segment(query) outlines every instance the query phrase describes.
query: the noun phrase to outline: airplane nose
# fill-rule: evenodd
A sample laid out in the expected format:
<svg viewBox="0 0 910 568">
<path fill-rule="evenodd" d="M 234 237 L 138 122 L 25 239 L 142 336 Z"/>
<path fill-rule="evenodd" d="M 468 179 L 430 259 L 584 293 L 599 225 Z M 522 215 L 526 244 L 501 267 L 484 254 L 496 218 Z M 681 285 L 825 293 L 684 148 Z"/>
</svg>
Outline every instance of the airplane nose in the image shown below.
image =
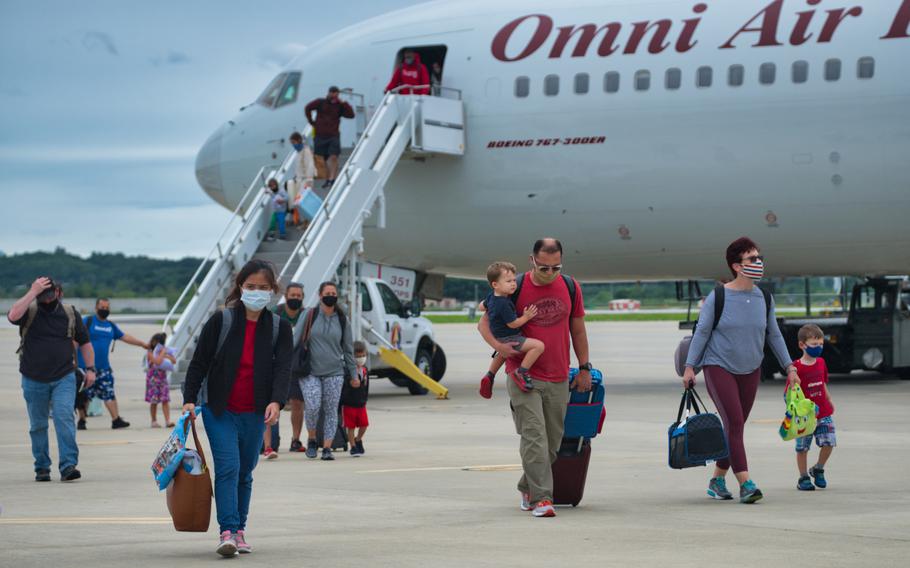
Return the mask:
<svg viewBox="0 0 910 568">
<path fill-rule="evenodd" d="M 220 127 L 208 138 L 197 154 L 195 164 L 195 170 L 197 181 L 206 193 L 214 200 L 227 208 L 228 205 L 224 190 L 221 168 L 222 133 L 224 127 Z"/>
</svg>

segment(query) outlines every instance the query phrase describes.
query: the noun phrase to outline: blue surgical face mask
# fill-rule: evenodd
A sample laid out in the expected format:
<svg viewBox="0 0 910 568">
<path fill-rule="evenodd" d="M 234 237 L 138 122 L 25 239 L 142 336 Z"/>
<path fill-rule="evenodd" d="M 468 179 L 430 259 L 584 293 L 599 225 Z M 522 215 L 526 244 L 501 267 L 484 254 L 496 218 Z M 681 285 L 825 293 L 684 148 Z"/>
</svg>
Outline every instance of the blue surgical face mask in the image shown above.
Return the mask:
<svg viewBox="0 0 910 568">
<path fill-rule="evenodd" d="M 247 309 L 258 312 L 264 309 L 271 301 L 271 292 L 267 290 L 249 290 L 243 289 L 241 296 L 241 301 Z"/>
<path fill-rule="evenodd" d="M 820 357 L 823 351 L 823 345 L 813 346 L 815 347 L 806 346 L 805 351 L 808 356 L 815 358 Z"/>
<path fill-rule="evenodd" d="M 292 145 L 296 152 L 301 152 L 304 146 L 302 143 L 295 143 Z"/>
</svg>

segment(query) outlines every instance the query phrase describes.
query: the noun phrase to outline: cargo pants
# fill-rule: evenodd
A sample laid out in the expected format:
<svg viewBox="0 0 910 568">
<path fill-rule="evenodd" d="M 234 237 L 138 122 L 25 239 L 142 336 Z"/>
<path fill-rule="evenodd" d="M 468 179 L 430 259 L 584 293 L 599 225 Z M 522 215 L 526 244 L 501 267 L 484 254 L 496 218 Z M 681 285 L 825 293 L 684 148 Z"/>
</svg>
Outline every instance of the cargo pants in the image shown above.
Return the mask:
<svg viewBox="0 0 910 568">
<path fill-rule="evenodd" d="M 513 418 L 517 432 L 521 437 L 519 450 L 522 462 L 523 474 L 518 484 L 518 491 L 531 495 L 529 501 L 533 505 L 541 501 L 553 499 L 553 486 L 552 465 L 556 460 L 564 432 L 564 424 L 569 396 L 568 381 L 558 383 L 533 380 L 533 390 L 527 393 L 522 392 L 511 379 L 507 379 L 507 387 L 511 403 Z"/>
</svg>

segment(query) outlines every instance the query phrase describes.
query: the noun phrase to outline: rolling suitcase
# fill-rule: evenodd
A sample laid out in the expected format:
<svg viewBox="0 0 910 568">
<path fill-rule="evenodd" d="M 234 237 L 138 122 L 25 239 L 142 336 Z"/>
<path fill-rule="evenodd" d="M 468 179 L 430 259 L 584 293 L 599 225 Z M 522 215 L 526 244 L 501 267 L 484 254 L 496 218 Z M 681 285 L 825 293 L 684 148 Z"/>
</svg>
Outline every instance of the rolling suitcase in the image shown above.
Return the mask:
<svg viewBox="0 0 910 568">
<path fill-rule="evenodd" d="M 557 456 L 557 461 L 552 465 L 553 477 L 553 499 L 555 505 L 570 505 L 574 507 L 580 503 L 583 497 L 587 473 L 591 455 L 590 439 L 568 439 L 564 438 Z"/>
<path fill-rule="evenodd" d="M 556 460 L 552 466 L 553 478 L 553 496 L 554 504 L 576 506 L 582 501 L 591 454 L 590 440 L 601 433 L 605 417 L 604 400 L 604 389 L 602 373 L 595 369 L 591 371 L 592 387 L 589 392 L 571 391 L 566 415 L 564 435 Z M 570 369 L 570 383 L 578 373 L 577 369 Z"/>
</svg>

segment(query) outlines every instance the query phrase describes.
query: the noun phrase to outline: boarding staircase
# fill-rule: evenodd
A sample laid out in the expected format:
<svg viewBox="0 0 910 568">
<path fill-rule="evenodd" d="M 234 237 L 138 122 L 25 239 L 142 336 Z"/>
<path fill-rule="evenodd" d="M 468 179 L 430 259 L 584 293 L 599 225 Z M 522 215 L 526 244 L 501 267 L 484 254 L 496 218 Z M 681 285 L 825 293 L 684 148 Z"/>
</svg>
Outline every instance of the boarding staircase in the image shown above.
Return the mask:
<svg viewBox="0 0 910 568">
<path fill-rule="evenodd" d="M 445 154 L 459 156 L 464 154 L 464 111 L 459 91 L 447 89 L 446 96 L 424 96 L 402 95 L 395 90 L 386 94 L 370 119 L 317 213 L 302 233 L 288 233 L 289 241 L 270 241 L 266 239 L 271 219 L 270 194 L 264 184 L 270 177 L 282 184 L 293 176 L 296 152 L 291 152 L 278 168 L 263 166 L 255 176 L 211 252 L 200 265 L 164 322 L 164 331 L 169 333 L 168 345 L 177 352 L 177 363 L 171 384 L 182 384 L 201 328 L 213 313 L 220 308 L 229 290 L 234 275 L 251 257 L 264 258 L 281 267 L 280 279 L 283 286 L 292 280 L 303 284 L 305 292 L 304 306 L 317 304 L 319 283 L 340 277 L 342 300 L 349 312 L 355 338 L 369 335 L 380 347 L 381 357 L 443 398 L 446 390 L 394 353 L 395 349 L 361 317 L 356 268 L 363 249 L 363 226 L 366 219 L 377 213 L 376 228 L 385 229 L 385 186 L 397 163 L 406 155 Z M 303 323 L 302 319 L 295 330 L 295 338 L 301 335 Z"/>
</svg>

